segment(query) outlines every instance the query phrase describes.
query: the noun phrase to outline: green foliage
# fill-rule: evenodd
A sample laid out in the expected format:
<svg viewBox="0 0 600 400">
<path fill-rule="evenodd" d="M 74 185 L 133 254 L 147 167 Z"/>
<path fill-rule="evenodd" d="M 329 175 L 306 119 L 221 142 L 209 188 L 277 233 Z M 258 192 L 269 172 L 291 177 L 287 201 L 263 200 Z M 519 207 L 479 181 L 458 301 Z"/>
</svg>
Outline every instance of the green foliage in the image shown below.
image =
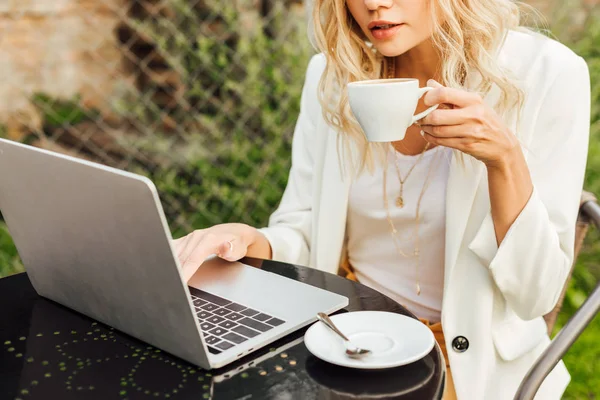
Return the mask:
<svg viewBox="0 0 600 400">
<path fill-rule="evenodd" d="M 600 51 L 597 45 L 600 41 L 600 14 L 591 14 L 582 30 L 567 43 L 574 51 L 585 59 L 588 64 L 592 86 L 591 95 L 591 115 L 590 140 L 585 185 L 585 189 L 600 197 Z M 565 309 L 573 310 L 580 306 L 589 293 L 594 287 L 600 278 L 600 235 L 593 230 L 588 236 L 574 272 L 571 285 L 565 300 Z"/>
<path fill-rule="evenodd" d="M 32 102 L 41 110 L 45 128 L 50 129 L 61 127 L 66 127 L 75 125 L 86 120 L 97 118 L 97 113 L 93 111 L 85 109 L 81 105 L 79 97 L 76 97 L 72 100 L 64 100 L 56 99 L 42 93 L 37 93 L 32 96 Z"/>
<path fill-rule="evenodd" d="M 207 1 L 192 7 L 187 0 L 170 0 L 166 3 L 179 14 L 176 24 L 160 19 L 141 19 L 133 22 L 137 31 L 157 45 L 156 50 L 178 74 L 183 90 L 179 95 L 173 94 L 176 105 L 167 109 L 159 109 L 138 98 L 131 98 L 118 106 L 121 114 L 138 121 L 137 125 L 150 140 L 132 140 L 125 146 L 147 155 L 151 163 L 142 163 L 132 169 L 151 178 L 159 189 L 168 219 L 175 236 L 220 222 L 233 221 L 263 226 L 280 199 L 290 166 L 291 138 L 297 116 L 304 75 L 312 50 L 306 38 L 306 28 L 302 20 L 295 17 L 278 1 L 269 17 L 250 18 L 239 10 L 242 3 Z M 175 135 L 182 139 L 173 140 L 173 132 L 157 130 L 166 115 L 176 124 Z M 162 88 L 149 86 L 143 89 L 151 93 Z"/>
<path fill-rule="evenodd" d="M 574 42 L 572 47 L 575 52 L 584 57 L 589 67 L 592 86 L 591 100 L 592 102 L 591 117 L 590 156 L 588 159 L 588 164 L 586 184 L 586 188 L 600 196 L 600 156 L 596 156 L 600 154 L 600 49 L 598 45 L 600 42 L 600 13 L 594 14 L 588 19 L 586 27 L 580 36 Z"/>
<path fill-rule="evenodd" d="M 266 225 L 268 217 L 279 201 L 288 176 L 290 143 L 281 139 L 266 143 L 259 148 L 239 134 L 227 143 L 220 146 L 208 163 L 206 159 L 197 159 L 173 168 L 159 168 L 147 175 L 155 182 L 163 200 L 164 210 L 171 223 L 173 235 L 177 237 L 189 232 L 189 227 L 202 228 L 225 222 L 241 222 L 256 226 Z M 268 163 L 264 162 L 267 153 L 273 160 Z M 144 173 L 143 169 L 136 172 Z"/>
<path fill-rule="evenodd" d="M 587 18 L 585 23 L 573 37 L 563 37 L 563 39 L 576 53 L 585 58 L 589 68 L 592 87 L 592 98 L 590 140 L 585 185 L 585 189 L 592 192 L 600 197 L 600 50 L 598 46 L 600 42 L 600 14 L 596 11 Z M 595 399 L 600 398 L 600 368 L 598 364 L 600 357 L 600 316 L 596 317 L 564 357 L 564 361 L 571 375 L 572 379 L 563 399 Z M 587 237 L 578 259 L 555 331 L 556 333 L 563 326 L 574 312 L 584 301 L 600 280 L 600 235 L 593 227 Z"/>
<path fill-rule="evenodd" d="M 600 376 L 598 364 L 598 360 L 600 360 L 600 346 L 597 345 L 600 340 L 600 316 L 598 314 L 584 332 L 568 351 L 563 360 L 571 376 L 571 382 L 567 389 L 563 399 L 568 400 L 595 399 L 600 398 Z M 562 313 L 559 319 L 560 325 L 564 324 L 569 316 L 567 313 Z"/>
<path fill-rule="evenodd" d="M 144 19 L 131 21 L 136 30 L 156 44 L 156 50 L 176 72 L 181 85 L 185 88 L 181 94 L 173 94 L 177 104 L 169 109 L 159 109 L 138 98 L 128 99 L 128 104 L 121 104 L 120 112 L 125 115 L 132 116 L 151 128 L 161 122 L 166 114 L 177 123 L 177 133 L 191 134 L 200 133 L 204 136 L 218 140 L 228 139 L 238 130 L 242 130 L 251 136 L 268 140 L 281 135 L 282 127 L 287 127 L 296 116 L 303 76 L 311 49 L 305 38 L 306 33 L 303 21 L 293 19 L 288 11 L 281 6 L 267 19 L 256 18 L 251 24 L 244 20 L 244 13 L 239 10 L 239 5 L 229 2 L 207 1 L 195 6 L 184 0 L 169 0 L 167 4 L 178 12 L 177 25 L 163 19 Z M 265 30 L 267 23 L 270 28 L 281 26 L 285 23 L 285 27 L 275 39 L 270 38 Z M 164 85 L 147 83 L 144 88 L 144 94 L 164 90 Z"/>
<path fill-rule="evenodd" d="M 23 267 L 13 242 L 6 226 L 4 222 L 0 221 L 0 278 L 9 275 L 23 271 Z"/>
</svg>

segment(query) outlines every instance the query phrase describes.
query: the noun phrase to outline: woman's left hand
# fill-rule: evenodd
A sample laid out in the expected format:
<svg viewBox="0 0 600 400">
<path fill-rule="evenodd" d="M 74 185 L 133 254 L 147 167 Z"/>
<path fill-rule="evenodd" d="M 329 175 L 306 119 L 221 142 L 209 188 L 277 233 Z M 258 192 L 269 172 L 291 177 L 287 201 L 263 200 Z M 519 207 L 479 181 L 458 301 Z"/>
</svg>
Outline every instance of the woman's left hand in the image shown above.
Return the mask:
<svg viewBox="0 0 600 400">
<path fill-rule="evenodd" d="M 425 94 L 424 101 L 425 105 L 446 104 L 453 107 L 449 109 L 437 109 L 418 122 L 423 132 L 423 138 L 433 144 L 453 148 L 468 154 L 485 163 L 487 167 L 504 166 L 511 162 L 512 157 L 519 148 L 517 139 L 509 130 L 494 110 L 485 103 L 480 95 L 462 90 L 444 87 L 435 81 L 430 80 L 427 85 L 437 88 Z"/>
</svg>

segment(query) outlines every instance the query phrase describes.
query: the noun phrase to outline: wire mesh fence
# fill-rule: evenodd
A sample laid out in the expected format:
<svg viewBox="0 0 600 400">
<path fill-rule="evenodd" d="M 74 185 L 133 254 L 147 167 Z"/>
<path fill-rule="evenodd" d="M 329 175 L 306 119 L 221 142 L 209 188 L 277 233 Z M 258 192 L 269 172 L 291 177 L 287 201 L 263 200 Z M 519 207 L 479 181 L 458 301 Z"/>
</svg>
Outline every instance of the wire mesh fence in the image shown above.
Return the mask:
<svg viewBox="0 0 600 400">
<path fill-rule="evenodd" d="M 213 0 L 3 0 L 0 5 L 0 136 L 88 159 L 148 176 L 157 185 L 168 220 L 175 235 L 222 222 L 235 221 L 262 226 L 279 201 L 289 169 L 292 132 L 299 109 L 299 100 L 306 66 L 312 51 L 306 32 L 306 13 L 301 0 L 239 0 L 228 2 Z"/>
</svg>

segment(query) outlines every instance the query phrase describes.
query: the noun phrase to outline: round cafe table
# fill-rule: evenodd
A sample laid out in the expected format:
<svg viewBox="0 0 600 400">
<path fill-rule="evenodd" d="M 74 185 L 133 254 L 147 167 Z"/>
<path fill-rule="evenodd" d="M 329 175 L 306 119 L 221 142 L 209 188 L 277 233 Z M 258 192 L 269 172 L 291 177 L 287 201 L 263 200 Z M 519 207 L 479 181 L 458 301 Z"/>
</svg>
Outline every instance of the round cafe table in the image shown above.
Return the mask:
<svg viewBox="0 0 600 400">
<path fill-rule="evenodd" d="M 323 362 L 309 353 L 303 342 L 304 328 L 221 369 L 206 371 L 38 295 L 24 273 L 0 279 L 0 399 L 195 399 L 371 399 L 442 399 L 446 369 L 438 344 L 426 357 L 409 365 L 380 371 L 362 371 L 340 367 Z M 243 259 L 247 264 L 347 296 L 350 304 L 342 312 L 365 310 L 387 311 L 413 316 L 403 307 L 389 298 L 363 285 L 314 269 L 267 260 Z"/>
</svg>

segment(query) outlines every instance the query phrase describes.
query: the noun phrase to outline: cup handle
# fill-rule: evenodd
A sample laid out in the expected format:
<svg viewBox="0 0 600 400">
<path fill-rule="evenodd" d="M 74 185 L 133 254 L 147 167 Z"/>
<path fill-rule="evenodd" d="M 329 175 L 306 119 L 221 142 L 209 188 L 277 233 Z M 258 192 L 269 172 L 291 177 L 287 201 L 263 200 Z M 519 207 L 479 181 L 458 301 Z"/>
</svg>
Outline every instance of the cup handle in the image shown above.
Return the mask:
<svg viewBox="0 0 600 400">
<path fill-rule="evenodd" d="M 430 114 L 430 113 L 438 108 L 439 104 L 437 104 L 433 106 L 422 112 L 418 114 L 413 116 L 412 120 L 411 125 Z M 419 100 L 426 93 L 434 89 L 433 87 L 424 87 L 419 89 Z"/>
</svg>

